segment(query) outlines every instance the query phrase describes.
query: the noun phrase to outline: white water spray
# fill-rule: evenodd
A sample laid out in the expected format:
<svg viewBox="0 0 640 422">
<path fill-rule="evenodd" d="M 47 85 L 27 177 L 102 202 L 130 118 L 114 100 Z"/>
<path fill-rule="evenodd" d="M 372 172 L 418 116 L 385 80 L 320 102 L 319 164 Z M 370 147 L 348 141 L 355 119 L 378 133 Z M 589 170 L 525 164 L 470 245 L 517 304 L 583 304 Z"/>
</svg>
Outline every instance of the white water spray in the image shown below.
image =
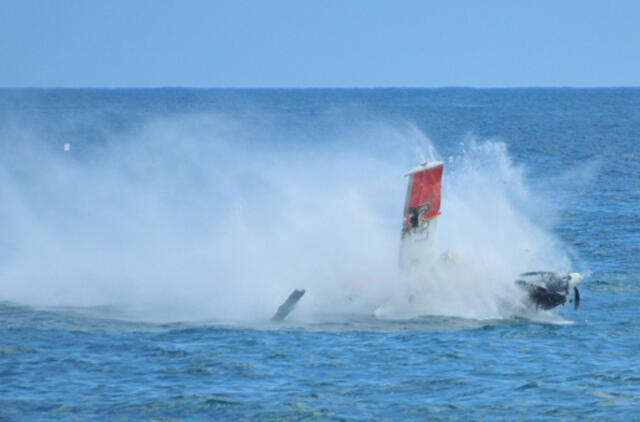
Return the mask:
<svg viewBox="0 0 640 422">
<path fill-rule="evenodd" d="M 429 156 L 436 153 L 426 137 L 412 126 L 382 124 L 375 128 L 349 127 L 336 140 L 318 136 L 282 143 L 282 134 L 261 133 L 248 123 L 222 117 L 201 117 L 156 122 L 125 136 L 112 136 L 106 145 L 73 149 L 64 153 L 23 135 L 11 155 L 4 156 L 0 170 L 0 227 L 4 233 L 0 248 L 0 299 L 28 304 L 78 306 L 115 305 L 125 315 L 154 320 L 197 319 L 234 320 L 266 320 L 294 287 L 308 290 L 298 309 L 300 315 L 355 313 L 368 315 L 404 285 L 396 266 L 405 186 L 402 174 L 418 162 L 412 148 L 420 142 Z M 487 318 L 501 315 L 506 286 L 518 272 L 533 269 L 567 270 L 570 264 L 561 244 L 551 233 L 536 226 L 528 216 L 538 200 L 527 190 L 522 170 L 511 163 L 504 144 L 490 141 L 468 143 L 461 152 L 445 160 L 443 203 L 439 234 L 440 250 L 454 250 L 466 264 L 440 268 L 430 284 L 422 285 L 421 313 Z"/>
<path fill-rule="evenodd" d="M 376 316 L 390 318 L 405 318 L 420 315 L 441 315 L 483 319 L 530 315 L 523 302 L 523 292 L 513 284 L 519 273 L 540 269 L 565 273 L 571 268 L 566 248 L 551 232 L 534 223 L 536 215 L 544 208 L 543 199 L 529 189 L 525 180 L 524 169 L 513 164 L 503 142 L 491 140 L 482 142 L 470 137 L 462 146 L 460 153 L 446 158 L 443 182 L 442 205 L 437 238 L 437 252 L 419 268 L 401 279 L 402 288 L 397 290 L 390 301 L 377 310 Z"/>
</svg>

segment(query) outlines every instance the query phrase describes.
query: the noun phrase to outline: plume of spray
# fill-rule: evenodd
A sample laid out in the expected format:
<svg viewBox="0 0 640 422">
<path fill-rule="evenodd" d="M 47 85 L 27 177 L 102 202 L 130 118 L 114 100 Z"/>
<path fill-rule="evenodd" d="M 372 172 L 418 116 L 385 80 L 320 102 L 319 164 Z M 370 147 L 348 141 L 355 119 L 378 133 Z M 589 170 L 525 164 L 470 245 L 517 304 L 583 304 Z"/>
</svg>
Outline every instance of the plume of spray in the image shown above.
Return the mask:
<svg viewBox="0 0 640 422">
<path fill-rule="evenodd" d="M 515 286 L 514 281 L 520 273 L 537 270 L 568 272 L 571 264 L 566 246 L 554 236 L 550 229 L 535 222 L 541 209 L 545 208 L 543 199 L 528 188 L 523 167 L 514 165 L 503 142 L 496 140 L 479 141 L 476 137 L 468 137 L 461 145 L 459 153 L 446 158 L 443 182 L 442 208 L 437 235 L 437 250 L 402 278 L 401 286 L 391 300 L 375 314 L 381 317 L 404 318 L 427 314 L 486 319 L 520 316 L 531 316 L 531 310 L 526 307 L 523 291 Z M 442 160 L 433 151 L 430 160 Z"/>
<path fill-rule="evenodd" d="M 253 125 L 225 116 L 194 116 L 153 122 L 125 135 L 112 135 L 104 145 L 76 145 L 68 152 L 20 129 L 4 135 L 0 179 L 0 228 L 4 236 L 0 248 L 0 297 L 5 300 L 34 305 L 73 306 L 113 306 L 123 317 L 149 320 L 204 319 L 227 320 L 267 320 L 293 288 L 304 287 L 310 292 L 303 303 L 308 310 L 333 309 L 330 303 L 358 294 L 379 303 L 386 294 L 384 281 L 392 279 L 396 270 L 397 226 L 404 188 L 397 182 L 407 161 L 387 159 L 391 155 L 378 150 L 405 142 L 416 134 L 401 127 L 384 126 L 360 129 L 353 127 L 336 140 L 306 138 L 298 132 L 299 142 L 282 143 L 287 131 L 262 123 Z M 367 147 L 379 154 L 364 154 L 353 146 L 353 137 L 367 140 Z"/>
<path fill-rule="evenodd" d="M 273 124 L 253 124 L 226 116 L 208 115 L 154 121 L 123 135 L 112 134 L 105 144 L 76 146 L 67 152 L 21 130 L 5 131 L 0 170 L 0 223 L 0 298 L 30 305 L 77 306 L 114 305 L 123 317 L 150 320 L 267 320 L 293 288 L 305 288 L 308 293 L 299 306 L 299 316 L 346 312 L 369 315 L 376 307 L 406 287 L 396 265 L 405 188 L 402 174 L 417 163 L 414 145 L 422 145 L 425 157 L 436 156 L 435 147 L 412 125 L 386 123 L 340 127 L 326 134 L 295 132 L 296 143 L 286 138 L 293 135 Z M 539 268 L 563 270 L 570 264 L 560 242 L 528 218 L 537 199 L 526 188 L 522 169 L 511 163 L 504 143 L 474 141 L 467 142 L 459 154 L 447 158 L 439 239 L 441 251 L 451 250 L 450 259 L 421 280 L 420 313 L 483 318 L 498 316 L 505 311 L 501 305 L 517 272 Z"/>
</svg>

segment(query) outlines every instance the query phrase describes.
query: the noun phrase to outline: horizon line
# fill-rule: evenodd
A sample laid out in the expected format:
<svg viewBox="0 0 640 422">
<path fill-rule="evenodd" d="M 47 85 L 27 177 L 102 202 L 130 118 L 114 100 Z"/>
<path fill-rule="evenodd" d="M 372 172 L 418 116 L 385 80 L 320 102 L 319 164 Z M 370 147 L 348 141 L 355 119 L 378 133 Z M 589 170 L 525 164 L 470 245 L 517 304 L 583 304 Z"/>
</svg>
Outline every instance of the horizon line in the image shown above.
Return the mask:
<svg viewBox="0 0 640 422">
<path fill-rule="evenodd" d="M 330 90 L 352 90 L 401 89 L 458 89 L 481 90 L 529 89 L 635 89 L 640 88 L 640 85 L 622 85 L 580 86 L 558 85 L 506 86 L 476 86 L 454 85 L 430 86 L 306 86 L 302 87 L 282 86 L 188 86 L 184 85 L 144 86 L 66 86 L 0 86 L 2 90 L 20 89 L 31 90 L 54 90 L 58 89 L 63 90 L 80 90 L 84 89 L 103 90 L 125 90 L 127 89 L 136 90 L 173 89 L 196 90 L 321 90 L 325 89 Z"/>
</svg>

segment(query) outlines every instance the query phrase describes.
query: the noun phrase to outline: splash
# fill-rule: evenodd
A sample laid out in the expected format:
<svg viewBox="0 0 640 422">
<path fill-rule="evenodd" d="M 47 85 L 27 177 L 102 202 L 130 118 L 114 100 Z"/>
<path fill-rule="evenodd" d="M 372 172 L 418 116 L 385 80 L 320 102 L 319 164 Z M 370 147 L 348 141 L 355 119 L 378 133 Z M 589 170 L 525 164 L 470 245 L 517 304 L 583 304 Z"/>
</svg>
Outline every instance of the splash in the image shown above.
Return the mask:
<svg viewBox="0 0 640 422">
<path fill-rule="evenodd" d="M 375 151 L 415 135 L 395 128 L 351 129 L 346 137 L 320 141 L 302 136 L 287 144 L 282 144 L 283 128 L 262 133 L 252 125 L 224 116 L 196 116 L 182 119 L 163 119 L 122 135 L 113 134 L 104 144 L 78 146 L 68 152 L 19 131 L 3 140 L 10 153 L 3 155 L 0 178 L 0 226 L 3 236 L 0 254 L 0 296 L 5 300 L 37 305 L 80 306 L 116 305 L 126 313 L 146 319 L 260 319 L 269 317 L 293 288 L 303 287 L 313 292 L 306 305 L 322 309 L 336 297 L 381 295 L 383 280 L 392 280 L 396 262 L 397 220 L 404 190 L 399 181 L 403 166 L 341 145 L 354 145 L 352 137 L 367 139 Z"/>
<path fill-rule="evenodd" d="M 442 207 L 438 232 L 438 251 L 409 274 L 400 279 L 402 287 L 396 291 L 391 300 L 376 310 L 376 316 L 390 318 L 404 318 L 427 314 L 482 319 L 513 317 L 539 318 L 536 313 L 527 308 L 522 292 L 513 285 L 519 273 L 539 269 L 546 269 L 566 274 L 572 266 L 565 245 L 553 235 L 552 231 L 536 223 L 540 210 L 544 209 L 544 199 L 533 192 L 526 183 L 525 169 L 512 163 L 505 143 L 494 140 L 480 141 L 470 136 L 462 145 L 460 153 L 447 157 L 443 182 Z"/>
<path fill-rule="evenodd" d="M 110 134 L 104 144 L 75 145 L 67 151 L 21 131 L 4 133 L 3 145 L 11 145 L 0 166 L 0 229 L 4 233 L 0 249 L 0 296 L 4 300 L 33 305 L 76 306 L 111 306 L 128 316 L 148 320 L 266 320 L 293 288 L 305 288 L 308 292 L 298 309 L 301 319 L 320 313 L 349 313 L 366 315 L 413 282 L 404 280 L 396 267 L 405 184 L 402 174 L 423 158 L 438 158 L 438 153 L 425 135 L 411 125 L 385 123 L 363 126 L 333 127 L 328 133 L 308 135 L 309 126 L 293 134 L 276 124 L 257 125 L 219 114 L 153 121 L 123 134 Z M 439 248 L 451 258 L 420 281 L 419 314 L 488 318 L 504 315 L 504 303 L 511 303 L 510 283 L 518 272 L 539 268 L 563 271 L 570 265 L 562 244 L 550 232 L 532 223 L 538 199 L 526 187 L 523 168 L 513 165 L 503 142 L 467 141 L 460 152 L 446 159 Z"/>
</svg>

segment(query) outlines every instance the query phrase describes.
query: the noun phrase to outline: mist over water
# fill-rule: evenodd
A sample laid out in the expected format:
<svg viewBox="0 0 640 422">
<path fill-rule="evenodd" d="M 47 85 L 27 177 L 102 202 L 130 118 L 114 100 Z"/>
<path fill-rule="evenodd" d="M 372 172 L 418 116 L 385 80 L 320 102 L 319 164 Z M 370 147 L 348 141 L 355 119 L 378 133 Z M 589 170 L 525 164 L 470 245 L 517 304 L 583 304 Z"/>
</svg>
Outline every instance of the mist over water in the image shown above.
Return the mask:
<svg viewBox="0 0 640 422">
<path fill-rule="evenodd" d="M 553 234 L 551 224 L 537 224 L 547 208 L 546 199 L 533 192 L 526 182 L 526 169 L 513 163 L 504 142 L 490 139 L 481 140 L 469 135 L 461 144 L 457 154 L 446 157 L 434 157 L 444 161 L 442 212 L 437 233 L 438 250 L 433 259 L 408 276 L 401 277 L 403 288 L 397 289 L 390 302 L 376 314 L 381 317 L 394 318 L 401 317 L 406 318 L 421 315 L 441 315 L 480 319 L 519 317 L 550 320 L 548 313 L 544 315 L 528 307 L 522 291 L 513 284 L 519 274 L 528 271 L 553 271 L 567 274 L 571 268 L 570 249 Z"/>
<path fill-rule="evenodd" d="M 520 298 L 512 280 L 522 271 L 539 270 L 570 271 L 569 251 L 540 220 L 539 211 L 546 198 L 534 194 L 526 182 L 526 168 L 514 164 L 504 143 L 489 139 L 465 139 L 451 156 L 439 156 L 438 149 L 416 126 L 390 121 L 368 125 L 325 117 L 293 128 L 280 118 L 241 119 L 218 113 L 152 119 L 125 131 L 107 133 L 104 143 L 72 142 L 70 152 L 28 127 L 15 126 L 2 134 L 7 153 L 0 158 L 0 231 L 0 298 L 28 305 L 67 306 L 113 306 L 122 317 L 149 320 L 267 320 L 294 287 L 308 290 L 296 312 L 297 317 L 312 320 L 316 314 L 371 314 L 378 306 L 410 289 L 422 293 L 412 308 L 389 316 L 444 315 L 483 319 L 515 315 Z M 445 162 L 442 211 L 438 236 L 438 254 L 449 252 L 447 262 L 409 281 L 397 269 L 403 204 L 407 180 L 402 175 L 420 162 L 438 158 Z"/>
</svg>

